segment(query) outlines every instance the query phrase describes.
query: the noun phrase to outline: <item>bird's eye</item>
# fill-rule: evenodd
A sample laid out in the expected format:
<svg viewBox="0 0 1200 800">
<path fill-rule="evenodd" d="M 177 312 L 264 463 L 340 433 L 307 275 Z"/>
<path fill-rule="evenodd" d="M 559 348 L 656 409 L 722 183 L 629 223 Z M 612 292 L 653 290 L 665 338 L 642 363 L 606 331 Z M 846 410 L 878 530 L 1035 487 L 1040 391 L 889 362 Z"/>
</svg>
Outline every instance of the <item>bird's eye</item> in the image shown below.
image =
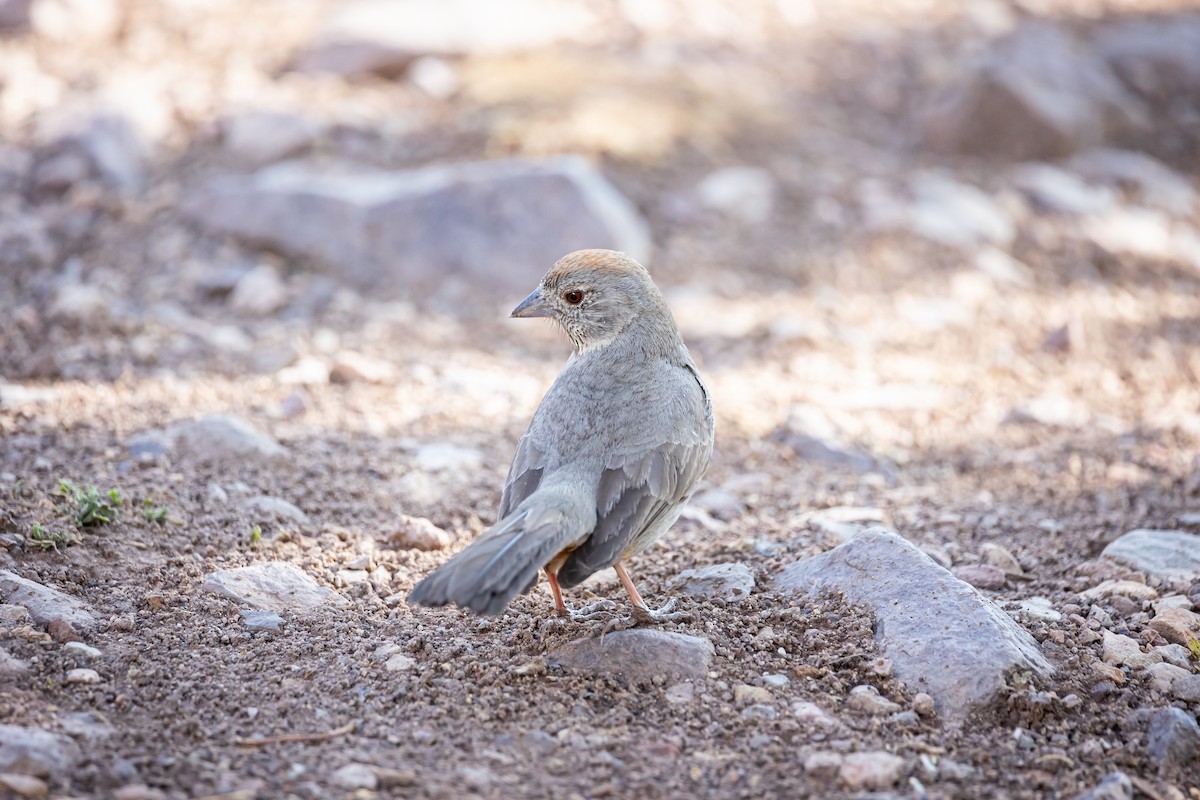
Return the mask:
<svg viewBox="0 0 1200 800">
<path fill-rule="evenodd" d="M 571 290 L 563 293 L 562 296 L 563 300 L 570 305 L 578 305 L 583 301 L 584 294 L 581 290 Z"/>
</svg>

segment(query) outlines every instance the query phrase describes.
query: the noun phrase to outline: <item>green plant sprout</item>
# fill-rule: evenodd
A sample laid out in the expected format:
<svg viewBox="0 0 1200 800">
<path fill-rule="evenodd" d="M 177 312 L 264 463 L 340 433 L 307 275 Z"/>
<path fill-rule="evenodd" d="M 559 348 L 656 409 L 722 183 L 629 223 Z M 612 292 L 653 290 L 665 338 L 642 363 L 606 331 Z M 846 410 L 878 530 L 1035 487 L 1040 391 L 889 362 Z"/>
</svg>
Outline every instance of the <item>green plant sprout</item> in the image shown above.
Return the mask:
<svg viewBox="0 0 1200 800">
<path fill-rule="evenodd" d="M 117 508 L 123 505 L 123 499 L 117 489 L 111 489 L 104 495 L 93 485 L 82 486 L 61 478 L 58 491 L 68 500 L 68 511 L 72 515 L 75 526 L 81 528 L 111 523 L 117 517 Z"/>
</svg>

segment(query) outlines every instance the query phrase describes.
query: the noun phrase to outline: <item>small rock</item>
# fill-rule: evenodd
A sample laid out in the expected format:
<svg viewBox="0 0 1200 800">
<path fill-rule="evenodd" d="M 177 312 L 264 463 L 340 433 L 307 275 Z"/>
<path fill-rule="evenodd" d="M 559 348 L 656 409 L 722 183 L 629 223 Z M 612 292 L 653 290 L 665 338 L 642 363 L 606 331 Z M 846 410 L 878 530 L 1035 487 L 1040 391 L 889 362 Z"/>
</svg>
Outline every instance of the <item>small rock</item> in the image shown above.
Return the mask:
<svg viewBox="0 0 1200 800">
<path fill-rule="evenodd" d="M 469 471 L 479 469 L 483 461 L 483 455 L 479 450 L 447 443 L 432 443 L 420 447 L 415 458 L 415 467 L 433 472 L 452 471 Z"/>
<path fill-rule="evenodd" d="M 1096 148 L 1079 154 L 1070 160 L 1069 165 L 1071 169 L 1091 179 L 1138 192 L 1140 201 L 1144 204 L 1167 211 L 1174 215 L 1186 217 L 1192 214 L 1196 206 L 1196 191 L 1189 180 L 1161 162 L 1141 152 L 1108 148 Z"/>
<path fill-rule="evenodd" d="M 1124 665 L 1134 668 L 1144 668 L 1154 663 L 1161 661 L 1161 656 L 1153 652 L 1143 653 L 1137 640 L 1105 629 L 1101 631 L 1103 639 L 1103 660 L 1109 664 Z"/>
<path fill-rule="evenodd" d="M 838 771 L 838 777 L 847 788 L 853 791 L 864 790 L 880 790 L 889 788 L 899 781 L 905 771 L 905 763 L 903 758 L 883 751 L 873 751 L 846 755 Z"/>
<path fill-rule="evenodd" d="M 1006 677 L 1015 668 L 1046 675 L 1054 671 L 1028 632 L 971 586 L 959 581 L 894 532 L 875 528 L 828 552 L 782 568 L 776 580 L 778 589 L 811 592 L 829 589 L 840 591 L 850 603 L 867 606 L 875 615 L 875 642 L 881 653 L 893 662 L 895 676 L 913 689 L 924 691 L 934 697 L 943 715 L 955 718 L 967 715 L 974 706 L 990 701 L 1006 684 Z"/>
<path fill-rule="evenodd" d="M 425 551 L 432 551 L 444 549 L 452 543 L 453 539 L 449 533 L 433 524 L 429 519 L 400 515 L 397 521 L 397 528 L 387 536 L 388 543 L 395 547 L 405 549 L 415 549 Z"/>
<path fill-rule="evenodd" d="M 888 722 L 893 725 L 900 727 L 912 727 L 918 725 L 921 717 L 913 710 L 905 710 L 893 714 L 888 717 Z"/>
<path fill-rule="evenodd" d="M 344 789 L 353 790 L 363 789 L 373 791 L 377 789 L 379 782 L 375 773 L 371 767 L 364 764 L 352 763 L 344 766 L 332 773 L 329 780 L 334 785 Z"/>
<path fill-rule="evenodd" d="M 287 290 L 278 272 L 273 266 L 263 264 L 255 267 L 244 274 L 238 281 L 229 297 L 229 304 L 234 312 L 249 317 L 260 317 L 269 316 L 284 306 L 287 301 Z"/>
<path fill-rule="evenodd" d="M 934 700 L 928 693 L 921 692 L 916 694 L 913 698 L 912 704 L 913 710 L 923 717 L 932 717 L 936 712 Z"/>
<path fill-rule="evenodd" d="M 880 695 L 876 687 L 869 685 L 860 685 L 851 689 L 846 706 L 854 711 L 871 715 L 881 715 L 893 713 L 900 710 L 900 705 Z"/>
<path fill-rule="evenodd" d="M 60 616 L 50 621 L 46 628 L 47 632 L 54 641 L 65 644 L 69 642 L 80 641 L 81 638 L 70 622 Z"/>
<path fill-rule="evenodd" d="M 1190 652 L 1183 646 L 1176 644 L 1171 644 L 1152 648 L 1152 652 L 1159 654 L 1165 662 L 1186 669 L 1190 669 Z"/>
<path fill-rule="evenodd" d="M 423 56 L 413 61 L 408 68 L 407 75 L 409 81 L 430 96 L 439 99 L 448 99 L 460 90 L 461 80 L 458 70 L 448 60 L 432 56 Z"/>
<path fill-rule="evenodd" d="M 0 681 L 7 679 L 20 678 L 28 672 L 28 664 L 24 661 L 13 656 L 6 650 L 0 648 Z"/>
<path fill-rule="evenodd" d="M 161 790 L 140 783 L 138 784 L 128 784 L 112 791 L 112 796 L 113 800 L 167 800 L 167 794 Z"/>
<path fill-rule="evenodd" d="M 333 591 L 322 586 L 295 565 L 283 562 L 267 562 L 250 566 L 212 572 L 204 578 L 201 588 L 228 598 L 239 604 L 257 609 L 278 612 L 306 612 L 328 603 L 343 607 L 349 602 Z"/>
<path fill-rule="evenodd" d="M 1125 674 L 1121 669 L 1114 665 L 1098 661 L 1091 664 L 1092 670 L 1099 676 L 1118 686 L 1124 684 L 1126 680 Z"/>
<path fill-rule="evenodd" d="M 243 625 L 248 631 L 260 631 L 279 632 L 283 623 L 283 618 L 278 614 L 269 611 L 241 610 L 240 614 Z"/>
<path fill-rule="evenodd" d="M 797 522 L 806 524 L 810 527 L 828 534 L 840 543 L 848 541 L 861 533 L 874 524 L 880 524 L 886 522 L 886 513 L 881 509 L 870 507 L 860 507 L 839 506 L 819 510 L 799 516 Z"/>
<path fill-rule="evenodd" d="M 68 641 L 64 646 L 64 651 L 86 658 L 93 659 L 102 657 L 102 652 L 98 649 L 88 645 L 80 641 Z"/>
<path fill-rule="evenodd" d="M 997 567 L 987 564 L 973 564 L 953 568 L 952 573 L 958 578 L 978 588 L 986 590 L 997 590 L 1003 588 L 1007 580 L 1004 571 Z"/>
<path fill-rule="evenodd" d="M 1109 579 L 1092 588 L 1080 593 L 1081 598 L 1090 602 L 1095 600 L 1108 598 L 1117 595 L 1131 598 L 1138 601 L 1147 600 L 1152 600 L 1158 596 L 1155 590 L 1143 583 L 1130 580 L 1115 580 Z"/>
<path fill-rule="evenodd" d="M 843 764 L 844 758 L 840 753 L 825 751 L 818 751 L 808 755 L 803 762 L 805 774 L 813 780 L 824 781 L 834 778 Z"/>
<path fill-rule="evenodd" d="M 1161 614 L 1170 609 L 1180 609 L 1191 611 L 1194 607 L 1192 602 L 1186 595 L 1170 595 L 1152 601 L 1152 608 L 1156 614 Z"/>
<path fill-rule="evenodd" d="M 38 798 L 45 797 L 48 793 L 48 785 L 42 780 L 36 777 L 14 773 L 2 773 L 0 777 L 0 789 L 7 790 L 17 796 L 28 798 Z"/>
<path fill-rule="evenodd" d="M 816 704 L 806 701 L 796 701 L 791 706 L 792 715 L 801 723 L 824 729 L 831 729 L 840 727 L 841 723 L 832 715 Z"/>
<path fill-rule="evenodd" d="M 1166 579 L 1173 578 L 1192 580 L 1200 578 L 1200 536 L 1176 530 L 1161 530 L 1140 529 L 1128 532 L 1106 546 L 1102 552 L 1103 556 L 1150 575 Z"/>
<path fill-rule="evenodd" d="M 254 520 L 259 523 L 270 522 L 290 522 L 299 526 L 309 526 L 310 518 L 300 509 L 288 501 L 279 498 L 263 495 L 249 498 L 242 502 L 243 507 L 254 515 Z"/>
<path fill-rule="evenodd" d="M 408 769 L 394 769 L 372 766 L 371 768 L 377 777 L 380 789 L 411 786 L 416 782 L 417 776 L 414 770 Z"/>
<path fill-rule="evenodd" d="M 577 640 L 557 648 L 549 654 L 551 664 L 573 672 L 598 675 L 616 674 L 633 681 L 647 681 L 657 676 L 676 676 L 691 680 L 701 680 L 706 676 L 714 651 L 712 643 L 706 638 L 649 629 L 634 629 L 609 633 L 601 637 Z"/>
<path fill-rule="evenodd" d="M 909 180 L 914 199 L 908 211 L 906 224 L 915 234 L 946 245 L 960 247 L 988 243 L 1007 246 L 1015 236 L 1015 226 L 1009 214 L 989 195 L 977 187 L 954 179 L 939 172 L 930 171 L 917 173 Z"/>
<path fill-rule="evenodd" d="M 980 548 L 980 555 L 984 564 L 990 565 L 1009 573 L 1023 574 L 1023 570 L 1020 564 L 1010 551 L 1003 547 L 992 543 L 985 543 Z"/>
<path fill-rule="evenodd" d="M 1169 707 L 1156 710 L 1150 717 L 1147 738 L 1147 751 L 1155 761 L 1166 766 L 1183 767 L 1189 764 L 1200 748 L 1200 730 L 1194 716 L 1179 708 Z"/>
<path fill-rule="evenodd" d="M 877 676 L 884 678 L 888 678 L 892 676 L 894 666 L 891 660 L 886 658 L 879 657 L 874 659 L 867 665 L 868 671 Z"/>
<path fill-rule="evenodd" d="M 674 705 L 683 705 L 690 704 L 694 699 L 694 684 L 690 682 L 679 682 L 668 687 L 664 695 L 665 699 L 670 703 Z"/>
<path fill-rule="evenodd" d="M 746 510 L 745 504 L 733 493 L 723 488 L 718 487 L 699 493 L 693 497 L 691 504 L 705 511 L 717 519 L 724 521 L 731 521 L 743 515 Z"/>
<path fill-rule="evenodd" d="M 65 284 L 56 290 L 47 312 L 52 321 L 85 327 L 100 325 L 108 319 L 112 301 L 102 288 L 86 284 Z"/>
<path fill-rule="evenodd" d="M 69 684 L 94 684 L 99 683 L 101 679 L 99 675 L 95 670 L 86 668 L 78 668 L 69 670 L 66 676 L 66 682 Z"/>
<path fill-rule="evenodd" d="M 1146 671 L 1148 682 L 1152 689 L 1164 694 L 1169 693 L 1175 678 L 1190 675 L 1189 670 L 1167 663 L 1156 663 L 1150 665 Z"/>
<path fill-rule="evenodd" d="M 391 363 L 378 359 L 371 358 L 352 351 L 339 351 L 329 372 L 329 379 L 336 383 L 350 383 L 359 382 L 377 384 L 385 384 L 395 382 L 397 375 L 396 370 Z"/>
<path fill-rule="evenodd" d="M 389 672 L 408 671 L 414 668 L 416 664 L 415 660 L 401 653 L 395 653 L 390 655 L 384 664 L 384 669 Z"/>
<path fill-rule="evenodd" d="M 176 448 L 197 459 L 218 462 L 237 462 L 250 458 L 273 459 L 287 455 L 287 450 L 267 434 L 246 420 L 232 415 L 215 414 L 178 423 L 163 431 L 148 431 L 133 438 L 126 443 L 131 450 L 145 438 L 165 438 L 172 449 Z"/>
<path fill-rule="evenodd" d="M 744 684 L 739 684 L 734 687 L 734 698 L 736 703 L 769 703 L 773 701 L 773 696 L 769 690 L 762 687 L 757 687 Z"/>
<path fill-rule="evenodd" d="M 1101 782 L 1091 789 L 1076 796 L 1075 800 L 1133 800 L 1134 796 L 1132 781 L 1125 773 L 1118 771 L 1109 774 Z"/>
<path fill-rule="evenodd" d="M 1022 613 L 1032 619 L 1049 622 L 1058 622 L 1062 620 L 1062 614 L 1053 609 L 1051 602 L 1047 597 L 1032 597 L 1019 602 L 1019 607 Z"/>
<path fill-rule="evenodd" d="M 1043 163 L 1033 163 L 1019 166 L 1013 175 L 1015 185 L 1028 194 L 1039 208 L 1055 212 L 1078 215 L 1098 213 L 1111 207 L 1117 202 L 1116 194 L 1106 187 L 1092 185 L 1077 175 L 1054 165 Z"/>
<path fill-rule="evenodd" d="M 749 167 L 736 167 L 717 170 L 706 176 L 696 187 L 696 192 L 701 204 L 748 225 L 760 225 L 769 219 L 774 209 L 777 190 L 777 183 L 773 175 L 765 169 Z"/>
<path fill-rule="evenodd" d="M 223 123 L 223 144 L 226 150 L 239 161 L 250 166 L 262 166 L 298 154 L 310 147 L 320 132 L 320 127 L 312 121 L 297 115 L 279 112 L 263 111 L 252 111 L 227 118 Z"/>
<path fill-rule="evenodd" d="M 33 728 L 11 725 L 0 725 L 0 771 L 30 775 L 45 778 L 53 776 L 60 779 L 66 778 L 81 757 L 80 748 L 71 738 Z"/>
<path fill-rule="evenodd" d="M 747 599 L 755 585 L 754 573 L 743 563 L 723 563 L 697 569 L 690 569 L 679 574 L 674 582 L 684 594 L 731 602 L 735 602 Z"/>
<path fill-rule="evenodd" d="M 1200 637 L 1200 614 L 1180 608 L 1172 608 L 1157 614 L 1150 622 L 1150 627 L 1158 633 L 1169 642 L 1187 647 L 1192 642 L 1196 642 Z"/>
<path fill-rule="evenodd" d="M 780 674 L 766 674 L 762 676 L 763 684 L 768 687 L 775 688 L 785 688 L 790 684 L 790 680 L 786 675 Z"/>
<path fill-rule="evenodd" d="M 322 358 L 314 356 L 306 356 L 279 370 L 276 377 L 280 384 L 291 386 L 320 386 L 330 383 L 330 367 Z"/>
<path fill-rule="evenodd" d="M 35 622 L 46 625 L 60 619 L 72 626 L 76 631 L 88 631 L 96 625 L 96 619 L 91 608 L 83 602 L 63 593 L 5 570 L 0 570 L 0 597 L 7 603 L 24 607 Z"/>
<path fill-rule="evenodd" d="M 1194 674 L 1187 674 L 1175 678 L 1171 685 L 1170 692 L 1177 699 L 1190 703 L 1200 702 L 1200 675 Z M 1156 667 L 1170 666 L 1160 664 Z"/>
</svg>

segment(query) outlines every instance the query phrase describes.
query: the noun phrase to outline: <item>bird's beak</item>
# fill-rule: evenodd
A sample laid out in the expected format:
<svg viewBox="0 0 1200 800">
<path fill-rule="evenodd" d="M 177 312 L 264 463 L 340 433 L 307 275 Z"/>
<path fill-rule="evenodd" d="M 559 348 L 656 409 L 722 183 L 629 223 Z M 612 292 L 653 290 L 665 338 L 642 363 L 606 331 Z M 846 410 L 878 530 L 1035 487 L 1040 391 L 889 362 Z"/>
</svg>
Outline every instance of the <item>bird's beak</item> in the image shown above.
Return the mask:
<svg viewBox="0 0 1200 800">
<path fill-rule="evenodd" d="M 548 317 L 553 316 L 554 312 L 552 308 L 546 304 L 539 288 L 535 290 L 512 311 L 510 317 L 516 318 Z"/>
</svg>

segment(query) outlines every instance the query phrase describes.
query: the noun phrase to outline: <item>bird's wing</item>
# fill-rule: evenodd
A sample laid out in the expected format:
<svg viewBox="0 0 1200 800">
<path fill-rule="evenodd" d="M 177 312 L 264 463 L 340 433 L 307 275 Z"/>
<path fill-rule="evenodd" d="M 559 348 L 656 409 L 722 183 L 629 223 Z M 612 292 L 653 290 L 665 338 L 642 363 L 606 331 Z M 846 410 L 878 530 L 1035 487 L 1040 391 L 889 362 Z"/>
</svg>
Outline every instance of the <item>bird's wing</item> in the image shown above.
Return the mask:
<svg viewBox="0 0 1200 800">
<path fill-rule="evenodd" d="M 575 585 L 592 573 L 616 563 L 634 540 L 657 524 L 666 514 L 673 514 L 690 496 L 708 465 L 713 445 L 711 404 L 701 383 L 699 405 L 684 404 L 689 409 L 671 429 L 669 440 L 657 446 L 616 452 L 607 459 L 597 489 L 597 524 L 590 537 L 574 550 L 559 572 L 560 584 L 569 587 Z"/>
<path fill-rule="evenodd" d="M 502 520 L 514 511 L 516 507 L 539 487 L 543 475 L 545 454 L 533 442 L 533 438 L 528 432 L 519 442 L 503 491 L 497 520 Z"/>
</svg>

